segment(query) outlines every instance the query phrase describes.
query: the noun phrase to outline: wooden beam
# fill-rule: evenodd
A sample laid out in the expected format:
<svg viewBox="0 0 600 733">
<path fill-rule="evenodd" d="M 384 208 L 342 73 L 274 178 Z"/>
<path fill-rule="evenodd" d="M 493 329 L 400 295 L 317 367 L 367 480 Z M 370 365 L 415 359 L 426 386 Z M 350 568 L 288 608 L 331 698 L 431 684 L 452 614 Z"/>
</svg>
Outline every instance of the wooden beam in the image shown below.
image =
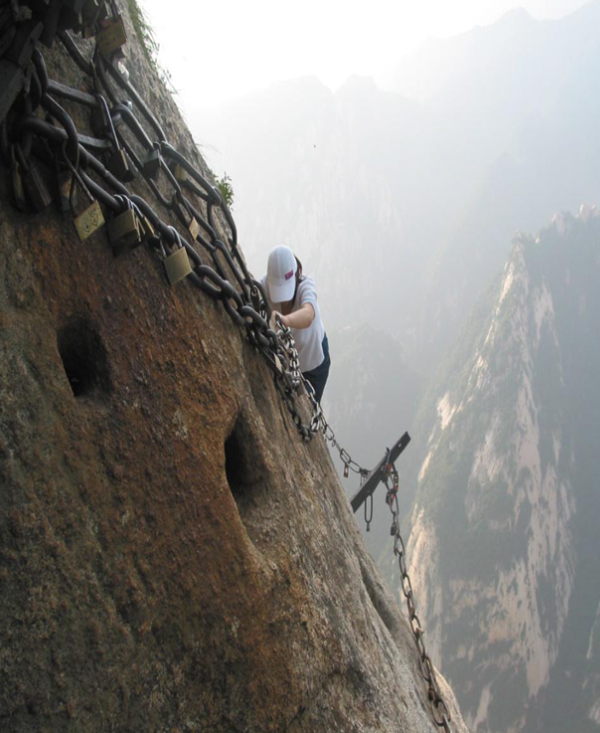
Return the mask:
<svg viewBox="0 0 600 733">
<path fill-rule="evenodd" d="M 407 446 L 410 441 L 410 437 L 407 431 L 393 446 L 389 454 L 389 459 L 387 453 L 370 473 L 364 483 L 359 490 L 351 500 L 351 505 L 354 512 L 358 510 L 364 502 L 375 490 L 379 484 L 385 477 L 385 468 L 388 463 L 394 463 Z"/>
</svg>

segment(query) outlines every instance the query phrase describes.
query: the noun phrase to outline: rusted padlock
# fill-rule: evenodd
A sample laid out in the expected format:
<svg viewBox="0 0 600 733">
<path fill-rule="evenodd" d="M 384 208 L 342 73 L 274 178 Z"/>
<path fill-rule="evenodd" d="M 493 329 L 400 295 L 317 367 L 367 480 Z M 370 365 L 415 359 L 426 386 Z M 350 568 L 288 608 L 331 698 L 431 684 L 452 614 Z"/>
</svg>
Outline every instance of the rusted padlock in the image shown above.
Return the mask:
<svg viewBox="0 0 600 733">
<path fill-rule="evenodd" d="M 127 38 L 124 24 L 121 15 L 115 19 L 111 21 L 100 31 L 96 35 L 97 46 L 100 52 L 104 57 L 108 57 L 115 52 L 121 49 L 126 42 Z"/>
</svg>

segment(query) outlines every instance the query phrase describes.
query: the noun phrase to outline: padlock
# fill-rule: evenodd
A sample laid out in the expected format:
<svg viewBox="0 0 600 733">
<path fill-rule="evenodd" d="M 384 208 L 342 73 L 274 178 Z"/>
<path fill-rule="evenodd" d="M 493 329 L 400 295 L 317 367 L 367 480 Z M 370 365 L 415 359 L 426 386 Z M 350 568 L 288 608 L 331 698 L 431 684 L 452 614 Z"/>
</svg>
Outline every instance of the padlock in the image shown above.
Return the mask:
<svg viewBox="0 0 600 733">
<path fill-rule="evenodd" d="M 114 255 L 117 256 L 130 250 L 142 243 L 142 231 L 138 217 L 133 209 L 129 208 L 112 219 L 108 225 L 108 234 L 112 247 Z"/>
<path fill-rule="evenodd" d="M 179 183 L 183 183 L 187 180 L 188 176 L 187 172 L 184 167 L 179 164 L 172 165 L 172 172 L 175 178 Z"/>
<path fill-rule="evenodd" d="M 127 38 L 124 23 L 120 16 L 112 21 L 104 28 L 96 34 L 96 38 L 98 49 L 103 56 L 108 57 L 115 52 L 121 49 L 122 46 L 125 45 Z"/>
<path fill-rule="evenodd" d="M 349 475 L 349 468 L 348 464 L 344 464 L 344 470 L 343 474 L 344 478 L 347 478 Z"/>
<path fill-rule="evenodd" d="M 74 223 L 81 241 L 85 241 L 103 225 L 105 221 L 98 201 L 94 201 L 84 212 L 75 218 Z"/>
<path fill-rule="evenodd" d="M 135 169 L 131 163 L 127 154 L 124 149 L 120 148 L 111 155 L 106 168 L 119 180 L 123 182 L 132 182 L 136 177 L 136 173 Z"/>
<path fill-rule="evenodd" d="M 153 180 L 157 179 L 161 166 L 161 160 L 160 151 L 157 149 L 153 149 L 145 155 L 142 161 L 142 169 L 145 176 Z"/>
<path fill-rule="evenodd" d="M 40 212 L 47 208 L 52 201 L 52 197 L 47 185 L 39 169 L 35 163 L 29 162 L 23 171 L 23 184 L 30 203 L 36 212 Z"/>
<path fill-rule="evenodd" d="M 154 227 L 151 222 L 146 216 L 142 215 L 139 219 L 139 222 L 142 239 L 146 243 L 150 238 L 155 236 L 155 231 Z"/>
<path fill-rule="evenodd" d="M 11 169 L 13 192 L 17 209 L 23 212 L 26 208 L 25 194 L 23 182 L 21 165 L 16 157 L 14 147 L 11 147 Z"/>
<path fill-rule="evenodd" d="M 194 216 L 192 216 L 190 224 L 188 225 L 188 229 L 190 233 L 192 240 L 196 239 L 200 231 L 200 226 L 198 222 Z"/>
<path fill-rule="evenodd" d="M 167 257 L 164 261 L 166 272 L 171 286 L 173 286 L 186 277 L 191 274 L 192 270 L 185 247 L 181 247 L 172 254 Z"/>
</svg>

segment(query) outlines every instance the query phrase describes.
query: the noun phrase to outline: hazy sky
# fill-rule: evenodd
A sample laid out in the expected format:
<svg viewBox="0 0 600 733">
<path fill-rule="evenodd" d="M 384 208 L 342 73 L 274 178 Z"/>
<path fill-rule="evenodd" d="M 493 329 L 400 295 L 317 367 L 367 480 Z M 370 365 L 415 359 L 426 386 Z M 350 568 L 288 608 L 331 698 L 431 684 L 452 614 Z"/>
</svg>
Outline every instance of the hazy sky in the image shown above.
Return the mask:
<svg viewBox="0 0 600 733">
<path fill-rule="evenodd" d="M 276 0 L 190 2 L 186 0 L 139 0 L 155 30 L 162 65 L 171 72 L 173 83 L 180 95 L 180 105 L 193 117 L 199 108 L 267 86 L 271 81 L 313 74 L 334 90 L 352 73 L 382 78 L 408 52 L 429 36 L 448 36 L 493 22 L 510 9 L 521 6 L 537 19 L 559 18 L 585 4 L 582 0 L 526 0 L 520 3 L 510 0 L 417 0 L 408 3 L 402 0 L 305 0 L 299 2 Z"/>
</svg>

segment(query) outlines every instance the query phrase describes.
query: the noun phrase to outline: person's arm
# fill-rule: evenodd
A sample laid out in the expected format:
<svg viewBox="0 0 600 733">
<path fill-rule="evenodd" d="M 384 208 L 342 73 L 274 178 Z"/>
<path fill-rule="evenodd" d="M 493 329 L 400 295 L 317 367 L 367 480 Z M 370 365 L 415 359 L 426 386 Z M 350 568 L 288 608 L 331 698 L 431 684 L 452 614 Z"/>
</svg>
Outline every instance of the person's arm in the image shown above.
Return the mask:
<svg viewBox="0 0 600 733">
<path fill-rule="evenodd" d="M 278 316 L 284 326 L 296 329 L 304 329 L 309 327 L 312 323 L 315 317 L 315 311 L 313 305 L 310 303 L 306 303 L 296 311 L 287 315 L 284 315 L 274 310 L 274 315 Z"/>
</svg>

